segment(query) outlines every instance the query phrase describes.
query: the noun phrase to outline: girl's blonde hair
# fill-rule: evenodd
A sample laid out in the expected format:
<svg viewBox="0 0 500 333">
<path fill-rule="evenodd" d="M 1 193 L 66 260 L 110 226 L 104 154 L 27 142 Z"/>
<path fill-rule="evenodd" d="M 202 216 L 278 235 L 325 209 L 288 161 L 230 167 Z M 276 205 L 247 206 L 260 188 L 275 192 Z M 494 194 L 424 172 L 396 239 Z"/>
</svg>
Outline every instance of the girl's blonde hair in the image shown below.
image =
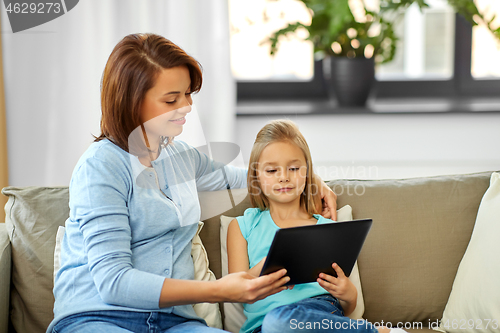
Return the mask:
<svg viewBox="0 0 500 333">
<path fill-rule="evenodd" d="M 247 179 L 248 189 L 252 206 L 264 210 L 269 209 L 269 200 L 263 193 L 257 176 L 258 162 L 263 151 L 269 144 L 277 142 L 288 142 L 300 148 L 303 152 L 307 167 L 306 184 L 304 190 L 300 199 L 300 203 L 310 215 L 316 214 L 321 212 L 321 199 L 318 186 L 317 179 L 315 179 L 310 151 L 307 142 L 299 130 L 296 124 L 289 120 L 275 120 L 265 125 L 258 133 L 251 152 Z"/>
</svg>

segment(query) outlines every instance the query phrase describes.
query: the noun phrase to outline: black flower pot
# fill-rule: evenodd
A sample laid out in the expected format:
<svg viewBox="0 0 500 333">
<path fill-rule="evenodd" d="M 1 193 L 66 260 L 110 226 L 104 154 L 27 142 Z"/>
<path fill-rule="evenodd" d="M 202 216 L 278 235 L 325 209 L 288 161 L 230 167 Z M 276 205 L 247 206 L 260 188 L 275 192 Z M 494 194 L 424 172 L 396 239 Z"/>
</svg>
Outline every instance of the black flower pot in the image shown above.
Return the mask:
<svg viewBox="0 0 500 333">
<path fill-rule="evenodd" d="M 326 81 L 329 91 L 330 97 L 336 99 L 340 106 L 365 106 L 369 95 L 375 81 L 374 70 L 374 62 L 373 58 L 369 59 L 361 58 L 329 57 L 324 60 L 329 63 L 325 64 L 324 68 L 327 72 L 330 68 L 330 71 L 325 73 Z"/>
</svg>

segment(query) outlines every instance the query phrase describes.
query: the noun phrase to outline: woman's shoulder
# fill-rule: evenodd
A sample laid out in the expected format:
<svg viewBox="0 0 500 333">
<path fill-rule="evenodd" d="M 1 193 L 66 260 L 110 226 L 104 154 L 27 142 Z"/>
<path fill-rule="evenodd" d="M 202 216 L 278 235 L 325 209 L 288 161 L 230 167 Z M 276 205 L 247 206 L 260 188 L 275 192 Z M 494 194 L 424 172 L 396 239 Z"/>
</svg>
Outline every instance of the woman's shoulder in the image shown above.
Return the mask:
<svg viewBox="0 0 500 333">
<path fill-rule="evenodd" d="M 93 142 L 87 149 L 80 158 L 75 167 L 74 173 L 77 173 L 82 167 L 91 165 L 97 168 L 101 167 L 101 171 L 104 171 L 104 166 L 116 172 L 121 169 L 129 169 L 131 164 L 131 155 L 110 141 L 106 139 L 97 142 Z"/>
<path fill-rule="evenodd" d="M 111 162 L 117 160 L 124 160 L 129 154 L 118 146 L 107 139 L 104 140 L 93 142 L 83 154 L 80 160 L 84 161 L 90 159 L 98 159 L 104 161 Z"/>
</svg>

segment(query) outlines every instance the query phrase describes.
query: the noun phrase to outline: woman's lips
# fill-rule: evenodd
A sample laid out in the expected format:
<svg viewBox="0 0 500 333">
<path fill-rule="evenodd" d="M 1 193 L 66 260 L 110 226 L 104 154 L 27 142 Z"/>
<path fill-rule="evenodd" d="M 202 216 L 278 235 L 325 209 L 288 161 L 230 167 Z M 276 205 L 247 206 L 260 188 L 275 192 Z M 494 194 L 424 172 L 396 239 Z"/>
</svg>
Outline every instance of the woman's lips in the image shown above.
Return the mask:
<svg viewBox="0 0 500 333">
<path fill-rule="evenodd" d="M 176 124 L 181 125 L 185 124 L 186 120 L 185 117 L 181 117 L 183 118 L 173 119 L 175 120 L 169 120 L 172 122 Z"/>
</svg>

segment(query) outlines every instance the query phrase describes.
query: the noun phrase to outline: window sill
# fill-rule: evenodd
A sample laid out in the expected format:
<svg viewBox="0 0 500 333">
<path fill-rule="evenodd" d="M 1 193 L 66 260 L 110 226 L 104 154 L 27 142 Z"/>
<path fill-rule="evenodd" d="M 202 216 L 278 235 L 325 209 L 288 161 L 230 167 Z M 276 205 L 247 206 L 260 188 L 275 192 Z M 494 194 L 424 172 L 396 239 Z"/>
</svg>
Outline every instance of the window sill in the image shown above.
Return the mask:
<svg viewBox="0 0 500 333">
<path fill-rule="evenodd" d="M 236 108 L 237 116 L 248 116 L 271 115 L 283 116 L 290 115 L 298 115 L 337 114 L 341 115 L 350 114 L 405 114 L 456 113 L 483 113 L 500 112 L 500 98 L 480 98 L 469 97 L 465 98 L 388 98 L 369 100 L 365 107 L 339 107 L 335 101 L 325 100 L 259 100 L 238 102 Z"/>
</svg>

